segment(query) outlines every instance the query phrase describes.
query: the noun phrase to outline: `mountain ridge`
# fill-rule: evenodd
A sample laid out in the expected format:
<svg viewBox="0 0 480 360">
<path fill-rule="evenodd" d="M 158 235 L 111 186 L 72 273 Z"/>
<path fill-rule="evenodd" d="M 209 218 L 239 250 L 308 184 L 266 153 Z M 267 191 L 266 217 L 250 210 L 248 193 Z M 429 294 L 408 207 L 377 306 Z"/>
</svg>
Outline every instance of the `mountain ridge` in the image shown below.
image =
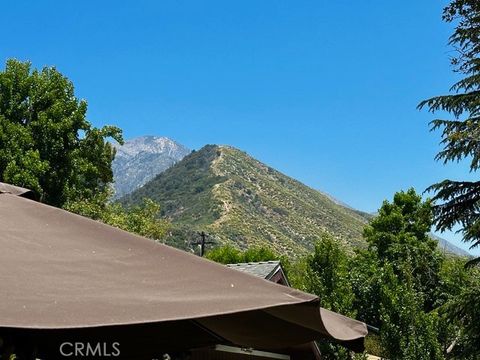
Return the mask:
<svg viewBox="0 0 480 360">
<path fill-rule="evenodd" d="M 123 204 L 132 204 L 139 203 L 143 197 L 151 197 L 163 206 L 163 215 L 169 218 L 176 224 L 207 231 L 213 235 L 222 243 L 230 243 L 242 247 L 267 243 L 281 253 L 303 253 L 312 249 L 314 242 L 324 231 L 328 231 L 346 243 L 353 246 L 365 246 L 362 236 L 363 227 L 368 220 L 361 212 L 338 205 L 321 193 L 287 176 L 251 157 L 244 152 L 229 146 L 208 145 L 198 151 L 192 153 L 139 189 L 121 199 Z"/>
</svg>

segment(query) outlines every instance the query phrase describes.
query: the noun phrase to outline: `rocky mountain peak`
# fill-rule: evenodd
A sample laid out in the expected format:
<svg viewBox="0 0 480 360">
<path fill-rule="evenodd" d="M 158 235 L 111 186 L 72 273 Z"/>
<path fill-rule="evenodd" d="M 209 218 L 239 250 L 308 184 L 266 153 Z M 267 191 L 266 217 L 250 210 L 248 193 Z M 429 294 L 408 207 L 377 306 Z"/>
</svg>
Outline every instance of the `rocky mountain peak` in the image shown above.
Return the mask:
<svg viewBox="0 0 480 360">
<path fill-rule="evenodd" d="M 119 198 L 137 189 L 185 157 L 190 151 L 189 149 L 169 138 L 158 136 L 141 136 L 125 141 L 124 145 L 114 144 L 117 151 L 112 166 L 114 177 L 114 186 L 115 198 Z"/>
<path fill-rule="evenodd" d="M 138 137 L 125 141 L 124 145 L 120 145 L 116 144 L 115 146 L 117 150 L 117 157 L 127 156 L 128 157 L 135 156 L 141 153 L 158 154 L 165 154 L 171 156 L 175 156 L 178 152 L 182 153 L 186 152 L 188 155 L 189 150 L 176 142 L 166 137 L 152 136 L 144 136 Z"/>
</svg>

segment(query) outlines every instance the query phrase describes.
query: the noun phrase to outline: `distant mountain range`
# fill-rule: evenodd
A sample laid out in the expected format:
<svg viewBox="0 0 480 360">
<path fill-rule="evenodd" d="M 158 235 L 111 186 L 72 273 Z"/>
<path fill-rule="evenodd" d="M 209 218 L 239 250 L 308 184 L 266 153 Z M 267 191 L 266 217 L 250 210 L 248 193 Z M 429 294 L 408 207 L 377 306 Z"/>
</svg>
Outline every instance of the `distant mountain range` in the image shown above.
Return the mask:
<svg viewBox="0 0 480 360">
<path fill-rule="evenodd" d="M 190 153 L 189 149 L 166 137 L 144 136 L 125 141 L 124 145 L 115 145 L 116 149 L 116 155 L 112 165 L 114 180 L 114 197 L 118 198 L 131 192 L 145 184 L 159 174 L 179 161 L 185 156 Z"/>
<path fill-rule="evenodd" d="M 438 241 L 438 245 L 441 251 L 447 252 L 448 253 L 452 253 L 461 256 L 471 257 L 472 255 L 470 254 L 466 251 L 453 244 L 445 239 L 433 234 L 429 235 L 434 239 Z"/>
<path fill-rule="evenodd" d="M 145 137 L 129 140 L 127 150 L 122 152 L 128 161 L 122 159 L 122 170 L 115 173 L 127 177 L 122 190 L 125 195 L 119 201 L 125 205 L 139 204 L 145 196 L 161 203 L 162 214 L 170 219 L 177 229 L 189 229 L 179 235 L 185 242 L 196 231 L 207 231 L 218 243 L 230 244 L 243 248 L 254 245 L 269 245 L 281 254 L 301 254 L 312 249 L 315 241 L 323 232 L 328 231 L 350 247 L 366 246 L 362 236 L 363 227 L 374 215 L 356 210 L 325 193 L 313 189 L 254 159 L 244 152 L 229 146 L 208 145 L 185 156 L 189 152 L 186 148 L 166 138 Z M 439 248 L 466 257 L 466 252 L 443 239 L 432 235 L 439 243 Z M 155 147 L 158 142 L 165 144 L 162 149 L 175 148 L 168 161 L 159 161 L 164 153 Z M 156 154 L 151 157 L 143 153 Z M 142 172 L 138 177 L 135 172 Z"/>
</svg>

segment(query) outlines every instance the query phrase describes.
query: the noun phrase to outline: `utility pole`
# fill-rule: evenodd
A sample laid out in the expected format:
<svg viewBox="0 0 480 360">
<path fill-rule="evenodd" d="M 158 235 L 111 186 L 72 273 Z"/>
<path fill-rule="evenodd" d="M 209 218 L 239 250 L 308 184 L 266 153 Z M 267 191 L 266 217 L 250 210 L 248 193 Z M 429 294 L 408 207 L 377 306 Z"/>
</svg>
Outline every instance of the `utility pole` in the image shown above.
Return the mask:
<svg viewBox="0 0 480 360">
<path fill-rule="evenodd" d="M 202 258 L 205 252 L 205 245 L 215 243 L 212 241 L 207 241 L 207 237 L 210 237 L 203 231 L 199 233 L 201 240 L 198 242 L 192 244 L 195 245 L 200 245 L 200 255 Z"/>
</svg>

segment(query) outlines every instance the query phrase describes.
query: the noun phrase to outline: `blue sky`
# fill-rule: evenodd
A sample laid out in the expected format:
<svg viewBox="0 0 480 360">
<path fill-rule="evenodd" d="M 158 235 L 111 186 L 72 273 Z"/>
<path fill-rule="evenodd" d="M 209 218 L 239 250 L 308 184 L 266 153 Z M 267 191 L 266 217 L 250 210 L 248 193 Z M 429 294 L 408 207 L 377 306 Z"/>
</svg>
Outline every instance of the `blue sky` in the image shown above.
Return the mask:
<svg viewBox="0 0 480 360">
<path fill-rule="evenodd" d="M 448 62 L 452 52 L 447 43 L 452 27 L 441 21 L 441 11 L 446 1 L 423 0 L 311 1 L 176 1 L 23 1 L 9 2 L 2 5 L 0 61 L 11 57 L 31 61 L 35 67 L 54 65 L 75 83 L 77 95 L 89 102 L 89 119 L 97 126 L 112 124 L 122 127 L 126 139 L 147 134 L 168 136 L 195 150 L 208 143 L 233 145 L 310 186 L 327 192 L 356 208 L 372 212 L 396 191 L 414 186 L 420 192 L 434 182 L 447 178 L 458 179 L 473 178 L 464 164 L 444 166 L 433 159 L 439 148 L 439 133 L 429 133 L 428 124 L 433 115 L 415 110 L 418 101 L 447 91 L 455 79 Z"/>
</svg>

